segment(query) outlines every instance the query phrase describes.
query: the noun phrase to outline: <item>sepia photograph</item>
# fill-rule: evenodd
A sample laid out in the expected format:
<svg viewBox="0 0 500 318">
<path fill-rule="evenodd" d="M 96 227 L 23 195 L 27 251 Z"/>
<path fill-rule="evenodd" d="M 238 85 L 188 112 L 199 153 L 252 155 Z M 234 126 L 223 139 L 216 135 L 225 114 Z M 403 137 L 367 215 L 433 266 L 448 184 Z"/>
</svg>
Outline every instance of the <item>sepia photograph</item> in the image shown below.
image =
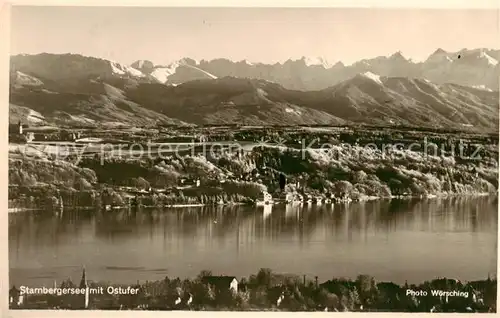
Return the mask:
<svg viewBox="0 0 500 318">
<path fill-rule="evenodd" d="M 14 6 L 10 9 L 8 132 L 8 285 L 8 302 L 10 311 L 43 310 L 225 311 L 278 312 L 497 313 L 499 95 L 500 59 L 498 9 L 291 8 Z"/>
</svg>

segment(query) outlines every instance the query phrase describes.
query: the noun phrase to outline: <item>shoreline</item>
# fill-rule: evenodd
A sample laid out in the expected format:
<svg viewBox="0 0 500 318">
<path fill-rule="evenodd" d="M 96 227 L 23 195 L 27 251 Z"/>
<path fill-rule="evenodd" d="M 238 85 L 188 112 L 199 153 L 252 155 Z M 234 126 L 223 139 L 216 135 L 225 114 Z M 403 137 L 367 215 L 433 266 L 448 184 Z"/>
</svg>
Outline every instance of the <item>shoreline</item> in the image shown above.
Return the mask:
<svg viewBox="0 0 500 318">
<path fill-rule="evenodd" d="M 339 312 L 496 312 L 497 280 L 489 277 L 475 280 L 462 280 L 446 277 L 438 277 L 415 283 L 396 283 L 389 280 L 381 281 L 370 275 L 360 273 L 354 278 L 335 277 L 319 281 L 317 276 L 278 273 L 266 268 L 261 268 L 258 272 L 247 276 L 225 276 L 215 275 L 209 270 L 202 271 L 195 277 L 166 277 L 162 279 L 141 281 L 129 284 L 101 280 L 96 281 L 86 279 L 84 288 L 90 292 L 76 295 L 57 297 L 57 290 L 68 289 L 68 284 L 72 284 L 71 277 L 59 286 L 46 286 L 46 290 L 52 287 L 53 293 L 34 291 L 44 286 L 10 285 L 10 293 L 17 293 L 23 289 L 28 297 L 20 302 L 10 304 L 9 309 L 87 309 L 102 310 L 111 309 L 181 311 L 244 311 L 317 312 L 323 311 Z M 135 297 L 120 297 L 120 294 L 138 295 Z M 109 292 L 122 289 L 121 293 Z M 82 298 L 87 305 L 82 306 Z M 131 290 L 136 291 L 127 294 Z"/>
<path fill-rule="evenodd" d="M 347 200 L 333 200 L 330 202 L 322 202 L 310 201 L 312 202 L 296 201 L 289 202 L 281 201 L 274 201 L 273 203 L 260 205 L 255 202 L 251 203 L 239 202 L 234 202 L 219 204 L 204 204 L 200 203 L 190 204 L 154 205 L 142 205 L 139 207 L 148 209 L 155 208 L 177 208 L 200 207 L 210 207 L 245 206 L 251 206 L 258 208 L 269 206 L 280 206 L 284 205 L 303 206 L 320 206 L 340 204 L 361 203 L 386 200 L 407 200 L 444 199 L 450 199 L 458 197 L 467 198 L 491 197 L 498 196 L 498 192 L 492 192 L 490 193 L 463 193 L 441 194 L 432 194 L 424 196 L 404 196 L 376 197 L 374 196 L 356 200 L 351 199 Z M 47 209 L 39 208 L 8 207 L 8 213 L 15 213 L 35 211 L 43 211 Z M 124 205 L 122 206 L 112 206 L 108 208 L 104 208 L 105 211 L 137 208 L 137 206 Z M 97 207 L 93 206 L 74 206 L 68 208 L 71 210 L 91 210 Z M 55 207 L 51 210 L 57 210 L 61 211 L 60 207 Z M 61 210 L 64 211 L 65 207 Z"/>
</svg>

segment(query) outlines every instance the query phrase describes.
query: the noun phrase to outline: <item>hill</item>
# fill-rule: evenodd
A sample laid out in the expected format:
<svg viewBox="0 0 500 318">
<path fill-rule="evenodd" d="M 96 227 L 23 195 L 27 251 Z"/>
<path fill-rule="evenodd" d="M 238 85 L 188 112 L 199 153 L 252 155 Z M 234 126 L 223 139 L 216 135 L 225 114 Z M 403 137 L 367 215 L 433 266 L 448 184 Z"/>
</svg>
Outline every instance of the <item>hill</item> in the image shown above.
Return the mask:
<svg viewBox="0 0 500 318">
<path fill-rule="evenodd" d="M 448 83 L 433 82 L 426 78 L 415 78 L 411 69 L 395 68 L 393 72 L 406 73 L 412 76 L 387 76 L 367 70 L 367 65 L 376 66 L 380 71 L 389 61 L 393 65 L 404 65 L 408 62 L 399 53 L 390 57 L 360 62 L 354 65 L 360 72 L 336 84 L 320 90 L 305 91 L 288 89 L 279 83 L 268 80 L 227 76 L 219 77 L 201 68 L 203 61 L 198 64 L 191 60 L 184 60 L 171 75 L 175 75 L 176 84 L 169 74 L 167 84 L 158 81 L 158 70 L 152 62 L 142 61 L 135 63 L 133 67 L 106 60 L 72 54 L 45 54 L 16 56 L 11 59 L 10 108 L 11 121 L 21 119 L 31 124 L 84 125 L 128 125 L 145 126 L 161 124 L 175 125 L 198 124 L 287 125 L 339 125 L 355 123 L 496 131 L 498 127 L 498 92 L 483 86 L 477 87 Z M 477 52 L 484 57 L 477 60 L 463 52 L 465 63 L 476 63 L 477 68 L 484 64 L 492 65 L 494 59 L 482 51 Z M 177 71 L 179 67 L 196 73 L 199 78 L 184 82 Z M 448 56 L 440 51 L 429 58 L 429 63 L 449 63 Z M 303 69 L 327 69 L 325 65 L 314 65 L 303 59 Z M 345 69 L 344 65 L 336 64 L 327 70 Z M 253 66 L 247 62 L 238 62 L 242 68 Z M 229 60 L 219 60 L 220 64 L 227 64 Z"/>
</svg>

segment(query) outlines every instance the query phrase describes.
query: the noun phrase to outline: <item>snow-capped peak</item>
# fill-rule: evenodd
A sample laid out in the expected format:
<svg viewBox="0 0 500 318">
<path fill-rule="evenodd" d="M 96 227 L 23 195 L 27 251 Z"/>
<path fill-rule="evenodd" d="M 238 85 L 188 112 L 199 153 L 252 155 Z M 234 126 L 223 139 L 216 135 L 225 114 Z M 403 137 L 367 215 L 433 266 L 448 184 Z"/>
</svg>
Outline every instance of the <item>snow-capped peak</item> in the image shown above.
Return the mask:
<svg viewBox="0 0 500 318">
<path fill-rule="evenodd" d="M 144 66 L 145 60 L 139 60 L 137 64 L 138 66 L 138 68 L 142 68 Z"/>
<path fill-rule="evenodd" d="M 432 55 L 441 55 L 445 54 L 445 55 L 449 53 L 447 52 L 443 49 L 442 48 L 438 48 Z"/>
<path fill-rule="evenodd" d="M 498 60 L 495 59 L 483 51 L 481 51 L 480 56 L 480 58 L 486 59 L 489 65 L 496 66 L 498 64 Z"/>
<path fill-rule="evenodd" d="M 150 69 L 154 68 L 154 65 L 151 61 L 147 60 L 138 60 L 130 65 L 132 67 L 139 70 Z"/>
<path fill-rule="evenodd" d="M 331 68 L 332 65 L 324 58 L 322 57 L 307 57 L 303 56 L 301 60 L 307 65 L 305 66 L 321 66 L 325 68 L 325 69 L 330 68 Z"/>
<path fill-rule="evenodd" d="M 158 66 L 149 74 L 161 83 L 166 84 L 168 81 L 168 77 L 176 73 L 177 68 L 181 66 L 190 68 L 198 71 L 215 80 L 217 77 L 203 70 L 196 66 L 200 62 L 187 58 L 186 58 L 173 62 L 166 66 Z"/>
<path fill-rule="evenodd" d="M 369 72 L 362 73 L 362 75 L 370 79 L 379 84 L 382 84 L 382 81 L 380 79 L 380 75 L 378 75 L 368 71 Z"/>
<path fill-rule="evenodd" d="M 246 59 L 242 60 L 240 62 L 250 66 L 255 65 L 251 62 L 250 62 Z"/>
<path fill-rule="evenodd" d="M 214 75 L 208 72 L 197 67 L 192 65 L 186 64 L 186 66 L 199 71 L 200 72 L 204 74 L 210 78 L 213 79 L 217 79 L 217 76 Z"/>
<path fill-rule="evenodd" d="M 167 66 L 157 67 L 149 74 L 161 83 L 165 84 L 167 81 L 169 76 L 170 76 L 175 73 L 177 68 L 181 65 L 179 61 L 176 61 Z"/>
<path fill-rule="evenodd" d="M 397 52 L 393 54 L 388 58 L 395 60 L 407 61 L 408 59 L 403 55 L 401 51 L 397 51 Z"/>
<path fill-rule="evenodd" d="M 114 61 L 110 61 L 110 65 L 114 74 L 124 75 L 126 74 L 138 77 L 144 77 L 145 75 L 140 71 L 132 67 L 120 64 L 120 63 Z"/>
<path fill-rule="evenodd" d="M 440 48 L 439 48 L 434 52 L 427 58 L 426 62 L 442 62 L 444 61 L 449 62 L 453 62 L 453 60 L 449 57 L 450 53 L 449 53 L 444 50 Z"/>
<path fill-rule="evenodd" d="M 178 63 L 182 65 L 191 65 L 195 66 L 200 64 L 200 61 L 187 57 L 185 58 L 183 58 L 177 61 L 172 62 L 174 63 Z"/>
<path fill-rule="evenodd" d="M 346 65 L 350 66 L 361 67 L 362 67 L 366 68 L 371 66 L 369 62 L 365 59 L 357 61 L 356 61 Z"/>
<path fill-rule="evenodd" d="M 345 67 L 345 64 L 343 62 L 339 61 L 335 63 L 332 67 L 337 68 L 341 68 Z"/>
</svg>

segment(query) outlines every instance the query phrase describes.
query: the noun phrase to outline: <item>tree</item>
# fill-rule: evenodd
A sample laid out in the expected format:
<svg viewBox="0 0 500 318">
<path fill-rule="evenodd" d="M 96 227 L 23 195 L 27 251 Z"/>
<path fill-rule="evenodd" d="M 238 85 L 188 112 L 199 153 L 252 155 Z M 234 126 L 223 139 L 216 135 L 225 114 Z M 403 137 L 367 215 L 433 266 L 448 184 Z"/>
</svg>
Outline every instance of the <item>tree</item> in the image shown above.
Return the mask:
<svg viewBox="0 0 500 318">
<path fill-rule="evenodd" d="M 262 308 L 269 308 L 271 304 L 268 298 L 268 295 L 267 288 L 263 286 L 259 286 L 261 287 L 252 288 L 250 292 L 250 304 L 252 304 L 258 306 Z"/>
<path fill-rule="evenodd" d="M 92 189 L 92 186 L 86 179 L 82 178 L 78 178 L 76 182 L 75 183 L 75 189 L 82 191 L 88 190 Z"/>
<path fill-rule="evenodd" d="M 331 310 L 334 309 L 340 309 L 340 301 L 338 296 L 334 294 L 329 292 L 325 289 L 323 288 L 322 287 L 318 293 L 317 298 L 318 303 L 323 307 L 326 307 Z"/>
<path fill-rule="evenodd" d="M 341 181 L 338 181 L 333 184 L 334 188 L 333 191 L 334 189 L 335 194 L 340 196 L 347 195 L 352 191 L 353 187 L 353 186 L 349 181 L 343 180 L 339 180 Z"/>
<path fill-rule="evenodd" d="M 200 271 L 200 272 L 197 277 L 197 280 L 201 281 L 203 278 L 204 277 L 208 276 L 212 276 L 212 271 L 208 270 L 204 270 Z"/>
<path fill-rule="evenodd" d="M 355 172 L 352 178 L 352 181 L 355 183 L 361 183 L 366 180 L 367 176 L 366 172 L 362 171 L 364 170 L 360 170 Z"/>
<path fill-rule="evenodd" d="M 356 280 L 356 284 L 359 291 L 359 295 L 363 304 L 372 304 L 376 298 L 377 290 L 376 282 L 375 282 L 374 278 L 368 275 L 359 275 Z"/>
<path fill-rule="evenodd" d="M 131 183 L 133 184 L 131 185 L 140 189 L 149 189 L 150 187 L 150 183 L 142 177 L 137 177 L 139 178 L 132 178 Z"/>
<path fill-rule="evenodd" d="M 272 270 L 268 268 L 261 268 L 258 273 L 256 277 L 257 284 L 260 286 L 270 286 L 271 284 L 272 274 Z"/>
<path fill-rule="evenodd" d="M 191 286 L 190 291 L 193 296 L 193 304 L 196 305 L 201 306 L 206 305 L 213 306 L 215 299 L 215 295 L 211 289 L 207 286 L 200 281 L 202 280 L 196 280 Z"/>
</svg>

